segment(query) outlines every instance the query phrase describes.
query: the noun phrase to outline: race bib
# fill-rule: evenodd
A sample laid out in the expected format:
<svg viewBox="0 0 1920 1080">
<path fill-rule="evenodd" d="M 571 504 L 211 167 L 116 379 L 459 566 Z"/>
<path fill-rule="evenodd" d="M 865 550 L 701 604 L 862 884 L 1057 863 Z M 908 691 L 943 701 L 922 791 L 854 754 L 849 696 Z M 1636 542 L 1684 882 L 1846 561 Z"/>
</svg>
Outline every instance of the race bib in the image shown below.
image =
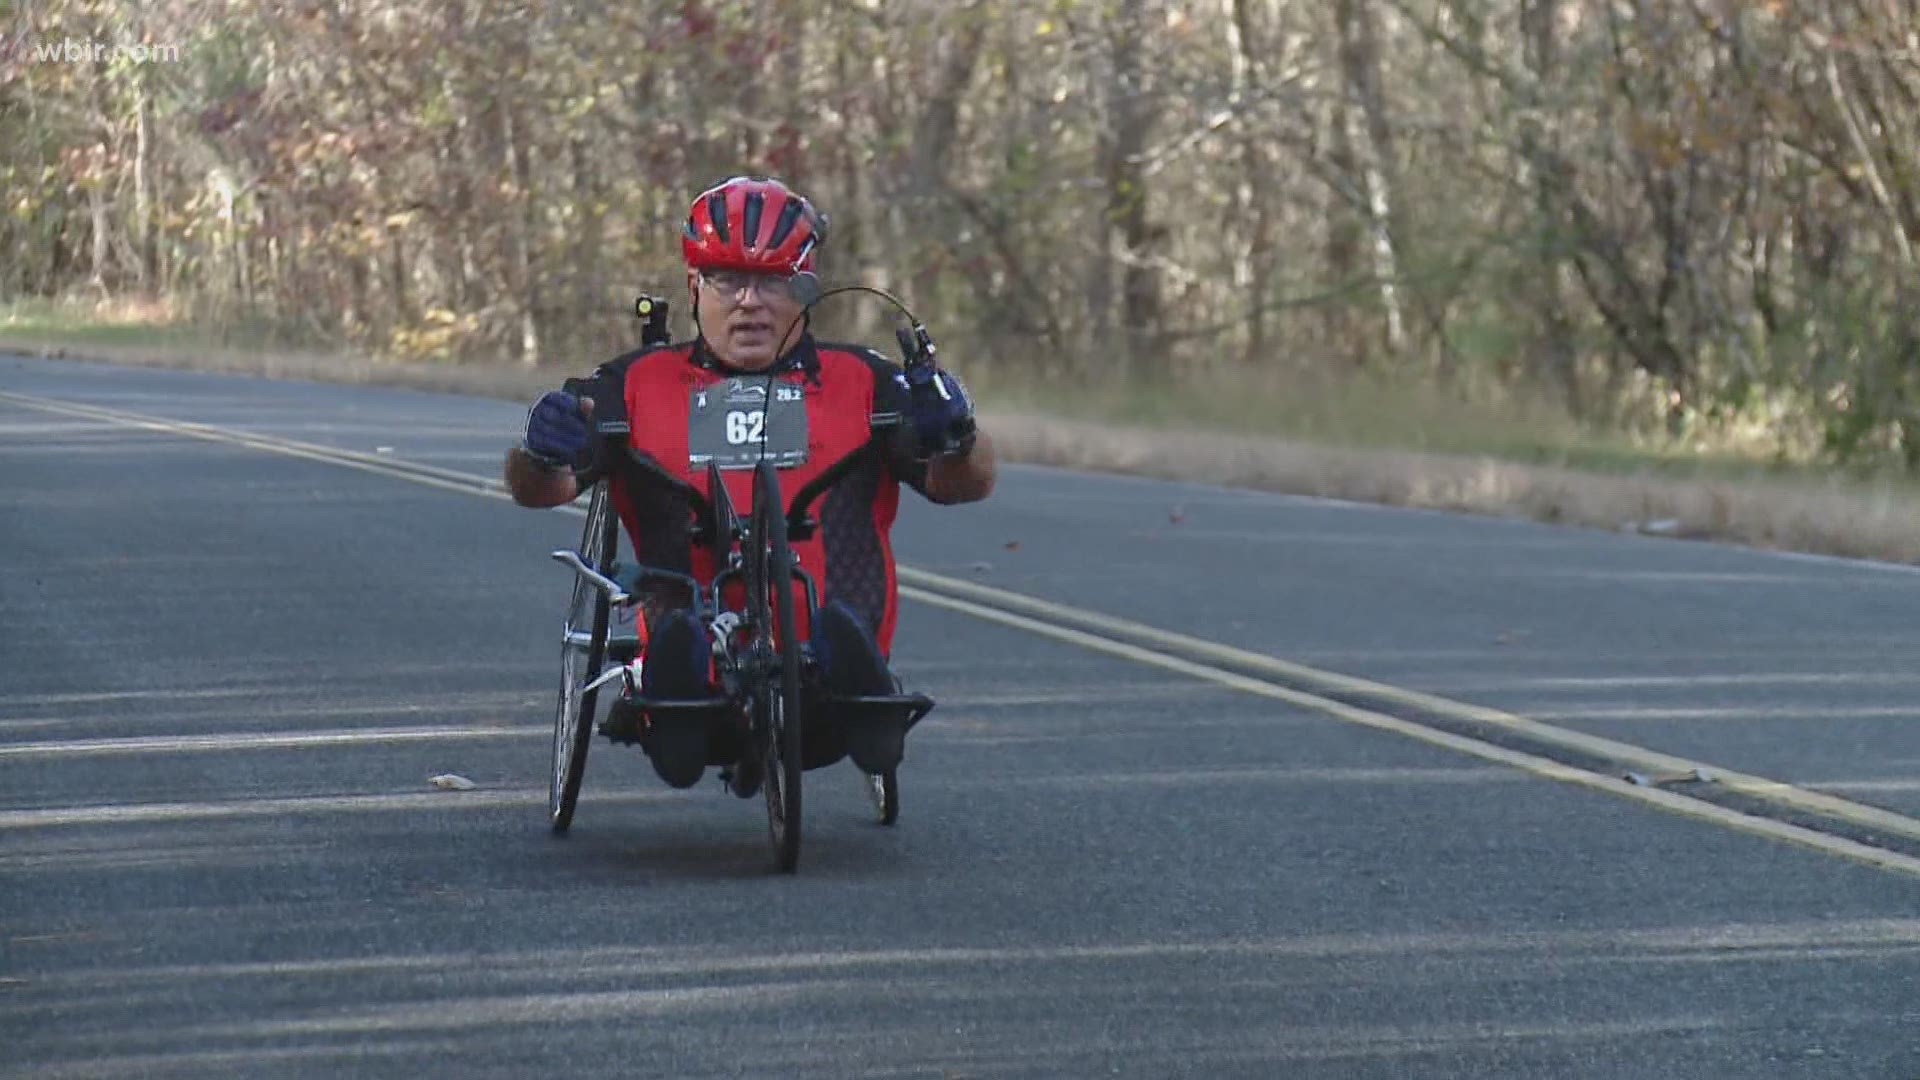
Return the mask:
<svg viewBox="0 0 1920 1080">
<path fill-rule="evenodd" d="M 775 380 L 747 377 L 735 377 L 690 391 L 688 444 L 691 465 L 697 469 L 715 461 L 723 469 L 753 468 L 762 457 L 782 469 L 804 464 L 807 459 L 808 417 L 802 387 Z"/>
</svg>

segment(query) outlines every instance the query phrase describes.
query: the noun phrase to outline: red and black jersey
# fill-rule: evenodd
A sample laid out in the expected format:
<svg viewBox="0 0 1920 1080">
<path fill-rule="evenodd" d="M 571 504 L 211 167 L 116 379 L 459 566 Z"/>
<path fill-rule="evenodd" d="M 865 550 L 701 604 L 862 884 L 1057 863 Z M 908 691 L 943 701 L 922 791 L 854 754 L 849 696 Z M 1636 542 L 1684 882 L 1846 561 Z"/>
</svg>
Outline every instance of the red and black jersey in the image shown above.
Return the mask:
<svg viewBox="0 0 1920 1080">
<path fill-rule="evenodd" d="M 807 337 L 767 372 L 738 372 L 724 367 L 700 341 L 639 350 L 602 365 L 581 392 L 596 397 L 596 420 L 609 416 L 597 403 L 617 393 L 629 423 L 631 447 L 706 496 L 708 461 L 718 461 L 732 503 L 743 515 L 751 504 L 753 465 L 763 455 L 780 467 L 781 493 L 789 502 L 815 476 L 868 442 L 873 415 L 904 411 L 907 400 L 900 368 L 875 351 L 860 346 L 819 343 Z M 901 438 L 841 479 L 812 505 L 819 525 L 810 538 L 793 543 L 796 559 L 819 586 L 822 604 L 837 598 L 851 606 L 869 624 L 883 653 L 888 653 L 896 616 L 897 590 L 889 536 L 902 482 L 925 494 L 925 463 L 914 458 L 910 440 Z M 641 563 L 689 574 L 706 585 L 715 571 L 711 552 L 691 544 L 692 512 L 685 497 L 664 486 L 614 483 L 614 501 Z"/>
</svg>

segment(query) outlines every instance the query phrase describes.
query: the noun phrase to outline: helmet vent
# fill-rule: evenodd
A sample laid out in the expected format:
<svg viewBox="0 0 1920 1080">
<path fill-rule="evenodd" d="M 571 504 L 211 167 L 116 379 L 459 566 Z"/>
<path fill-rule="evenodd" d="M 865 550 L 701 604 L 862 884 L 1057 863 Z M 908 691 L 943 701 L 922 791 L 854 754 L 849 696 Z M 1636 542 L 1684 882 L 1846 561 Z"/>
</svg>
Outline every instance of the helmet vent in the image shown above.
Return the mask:
<svg viewBox="0 0 1920 1080">
<path fill-rule="evenodd" d="M 804 203 L 797 199 L 788 199 L 775 222 L 773 232 L 766 245 L 771 248 L 777 248 L 788 238 L 801 215 Z"/>
<path fill-rule="evenodd" d="M 764 205 L 764 195 L 757 191 L 748 193 L 744 201 L 742 247 L 753 248 L 758 246 L 759 227 Z"/>
</svg>

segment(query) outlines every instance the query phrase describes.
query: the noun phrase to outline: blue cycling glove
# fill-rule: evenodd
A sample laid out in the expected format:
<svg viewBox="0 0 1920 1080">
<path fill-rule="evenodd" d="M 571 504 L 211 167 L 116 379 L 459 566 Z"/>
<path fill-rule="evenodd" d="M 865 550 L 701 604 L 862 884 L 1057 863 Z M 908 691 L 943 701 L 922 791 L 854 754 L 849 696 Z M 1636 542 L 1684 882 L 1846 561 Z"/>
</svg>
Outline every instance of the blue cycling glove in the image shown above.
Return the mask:
<svg viewBox="0 0 1920 1080">
<path fill-rule="evenodd" d="M 940 455 L 963 455 L 970 451 L 975 440 L 975 422 L 972 402 L 960 380 L 949 372 L 923 366 L 910 369 L 898 378 L 910 390 L 909 416 L 914 428 L 920 455 L 925 458 Z"/>
<path fill-rule="evenodd" d="M 588 428 L 579 398 L 569 392 L 548 391 L 529 410 L 523 444 L 525 451 L 546 466 L 555 469 L 571 465 L 588 443 Z"/>
</svg>

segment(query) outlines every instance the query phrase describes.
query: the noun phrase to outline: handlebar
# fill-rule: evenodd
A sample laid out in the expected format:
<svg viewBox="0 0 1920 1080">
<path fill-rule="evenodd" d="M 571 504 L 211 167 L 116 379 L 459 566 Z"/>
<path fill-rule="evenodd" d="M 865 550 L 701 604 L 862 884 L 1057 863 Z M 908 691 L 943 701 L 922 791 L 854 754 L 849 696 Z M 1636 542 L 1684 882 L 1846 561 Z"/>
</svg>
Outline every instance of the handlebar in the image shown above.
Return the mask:
<svg viewBox="0 0 1920 1080">
<path fill-rule="evenodd" d="M 813 478 L 797 492 L 787 513 L 787 525 L 789 537 L 796 540 L 810 539 L 817 522 L 808 512 L 813 501 L 882 448 L 886 439 L 902 420 L 897 412 L 870 415 L 869 437 L 861 446 L 841 458 Z"/>
<path fill-rule="evenodd" d="M 609 602 L 616 605 L 626 603 L 631 597 L 618 583 L 600 573 L 583 561 L 575 550 L 563 549 L 551 553 L 552 558 L 572 568 L 576 574 L 584 578 L 607 595 Z"/>
</svg>

